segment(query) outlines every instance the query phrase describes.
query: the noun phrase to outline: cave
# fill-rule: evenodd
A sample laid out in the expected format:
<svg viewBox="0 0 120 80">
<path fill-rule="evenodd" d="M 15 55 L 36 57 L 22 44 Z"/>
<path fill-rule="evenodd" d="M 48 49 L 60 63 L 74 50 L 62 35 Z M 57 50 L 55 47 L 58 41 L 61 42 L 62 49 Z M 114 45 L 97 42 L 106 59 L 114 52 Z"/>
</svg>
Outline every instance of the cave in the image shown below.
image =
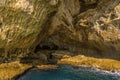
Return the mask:
<svg viewBox="0 0 120 80">
<path fill-rule="evenodd" d="M 59 50 L 59 47 L 57 45 L 53 44 L 40 44 L 36 46 L 34 51 L 35 53 L 41 50 Z"/>
</svg>

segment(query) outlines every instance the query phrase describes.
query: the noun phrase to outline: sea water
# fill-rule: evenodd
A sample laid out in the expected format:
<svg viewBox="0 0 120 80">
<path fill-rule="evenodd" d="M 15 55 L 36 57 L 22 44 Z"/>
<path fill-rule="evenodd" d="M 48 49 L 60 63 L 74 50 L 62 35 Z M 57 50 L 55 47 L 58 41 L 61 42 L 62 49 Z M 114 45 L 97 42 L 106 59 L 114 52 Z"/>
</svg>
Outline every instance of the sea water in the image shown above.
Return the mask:
<svg viewBox="0 0 120 80">
<path fill-rule="evenodd" d="M 113 74 L 108 72 L 96 71 L 88 69 L 82 68 L 77 68 L 67 65 L 61 65 L 56 69 L 48 69 L 44 70 L 34 69 L 31 70 L 26 73 L 24 73 L 26 74 L 22 76 L 17 80 L 120 80 L 120 75 L 119 75 L 116 73 Z"/>
</svg>

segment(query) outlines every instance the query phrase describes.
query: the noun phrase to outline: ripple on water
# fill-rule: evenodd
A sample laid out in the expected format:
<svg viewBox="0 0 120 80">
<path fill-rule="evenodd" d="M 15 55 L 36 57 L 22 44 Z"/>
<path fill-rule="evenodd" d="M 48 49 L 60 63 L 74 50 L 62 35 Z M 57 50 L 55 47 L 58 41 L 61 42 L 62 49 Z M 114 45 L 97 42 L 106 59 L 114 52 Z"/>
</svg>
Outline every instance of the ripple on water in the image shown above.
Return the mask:
<svg viewBox="0 0 120 80">
<path fill-rule="evenodd" d="M 18 80 L 120 80 L 120 75 L 118 75 L 114 73 L 114 74 L 107 72 L 90 70 L 86 69 L 74 68 L 72 66 L 66 65 L 62 65 L 57 69 L 41 70 L 35 69 L 28 71 L 25 75 L 21 76 Z"/>
</svg>

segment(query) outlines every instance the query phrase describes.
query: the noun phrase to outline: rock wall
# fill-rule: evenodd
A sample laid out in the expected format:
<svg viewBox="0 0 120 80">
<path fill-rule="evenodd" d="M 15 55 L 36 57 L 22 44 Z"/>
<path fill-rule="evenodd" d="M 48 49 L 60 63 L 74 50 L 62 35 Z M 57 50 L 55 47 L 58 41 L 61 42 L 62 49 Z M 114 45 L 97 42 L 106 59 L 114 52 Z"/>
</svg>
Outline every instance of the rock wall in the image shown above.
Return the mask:
<svg viewBox="0 0 120 80">
<path fill-rule="evenodd" d="M 16 54 L 18 59 L 27 55 L 27 53 L 30 53 L 39 49 L 40 47 L 47 46 L 51 48 L 52 47 L 57 47 L 57 49 L 67 50 L 72 52 L 76 52 L 77 51 L 83 53 L 103 53 L 101 52 L 109 53 L 116 52 L 120 53 L 120 4 L 120 0 L 2 0 L 0 3 L 0 51 L 1 55 L 0 56 L 3 61 L 7 59 L 11 59 L 12 56 L 16 58 Z"/>
<path fill-rule="evenodd" d="M 57 12 L 57 13 L 52 20 L 53 20 L 51 26 L 55 28 L 51 29 L 54 30 L 51 35 L 44 40 L 43 40 L 42 44 L 39 45 L 41 46 L 45 44 L 43 43 L 53 43 L 59 47 L 61 49 L 67 49 L 70 51 L 78 51 L 84 53 L 103 53 L 101 52 L 110 53 L 114 52 L 119 53 L 120 53 L 120 21 L 119 14 L 120 0 L 98 0 L 78 0 L 74 1 L 70 3 L 70 2 L 71 1 L 67 2 L 69 5 L 70 6 L 64 5 L 68 7 L 63 8 L 66 9 L 63 14 L 62 11 L 63 9 L 60 7 L 61 10 Z M 69 10 L 69 13 L 65 12 L 65 11 Z M 71 3 L 73 3 L 73 5 L 71 5 Z M 73 11 L 74 13 L 74 14 L 72 13 Z M 66 1 L 68 0 L 64 0 Z M 70 17 L 69 15 L 70 13 Z M 74 5 L 74 8 L 73 6 Z"/>
<path fill-rule="evenodd" d="M 54 0 L 3 0 L 2 2 L 1 0 L 0 11 L 0 47 L 1 49 L 0 54 L 3 55 L 2 58 L 4 57 L 5 58 L 9 56 L 10 58 L 11 54 L 15 54 L 15 56 L 19 56 L 18 55 L 21 57 L 32 51 L 32 47 L 33 49 L 42 39 L 47 33 L 46 34 L 47 30 L 51 27 L 48 26 L 50 21 L 49 19 L 52 17 L 55 12 L 56 12 L 57 8 L 58 1 Z"/>
</svg>

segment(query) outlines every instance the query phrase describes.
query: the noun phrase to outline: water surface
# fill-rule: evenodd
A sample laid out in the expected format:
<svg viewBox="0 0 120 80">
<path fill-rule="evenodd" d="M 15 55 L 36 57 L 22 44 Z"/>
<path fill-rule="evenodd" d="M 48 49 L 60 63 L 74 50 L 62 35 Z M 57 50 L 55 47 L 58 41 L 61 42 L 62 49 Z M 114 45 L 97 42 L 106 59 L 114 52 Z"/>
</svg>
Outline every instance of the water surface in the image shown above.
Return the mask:
<svg viewBox="0 0 120 80">
<path fill-rule="evenodd" d="M 66 65 L 62 65 L 57 69 L 46 70 L 42 70 L 34 69 L 29 71 L 23 76 L 18 79 L 19 80 L 120 80 L 120 76 L 116 75 L 117 74 L 112 74 L 100 72 L 98 72 L 82 69 L 74 68 L 71 66 Z"/>
</svg>

